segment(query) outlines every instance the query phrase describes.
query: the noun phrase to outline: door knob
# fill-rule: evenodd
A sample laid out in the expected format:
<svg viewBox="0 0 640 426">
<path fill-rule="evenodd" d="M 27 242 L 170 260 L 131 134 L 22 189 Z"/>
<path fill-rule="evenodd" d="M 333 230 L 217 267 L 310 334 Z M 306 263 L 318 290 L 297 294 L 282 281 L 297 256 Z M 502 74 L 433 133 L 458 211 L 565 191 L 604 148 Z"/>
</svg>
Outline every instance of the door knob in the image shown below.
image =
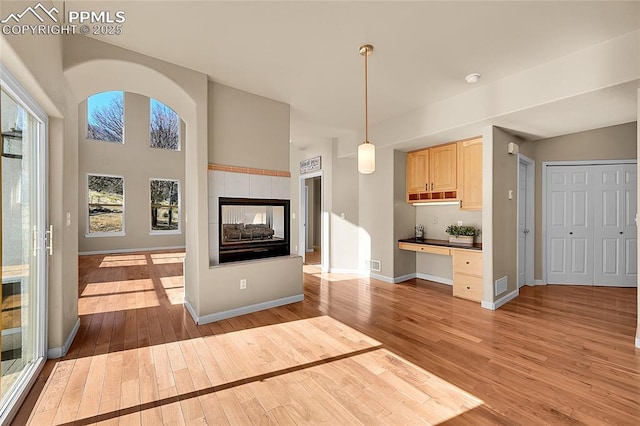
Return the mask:
<svg viewBox="0 0 640 426">
<path fill-rule="evenodd" d="M 569 232 L 570 235 L 573 235 L 573 232 Z"/>
<path fill-rule="evenodd" d="M 624 233 L 621 231 L 618 233 L 622 235 Z"/>
</svg>

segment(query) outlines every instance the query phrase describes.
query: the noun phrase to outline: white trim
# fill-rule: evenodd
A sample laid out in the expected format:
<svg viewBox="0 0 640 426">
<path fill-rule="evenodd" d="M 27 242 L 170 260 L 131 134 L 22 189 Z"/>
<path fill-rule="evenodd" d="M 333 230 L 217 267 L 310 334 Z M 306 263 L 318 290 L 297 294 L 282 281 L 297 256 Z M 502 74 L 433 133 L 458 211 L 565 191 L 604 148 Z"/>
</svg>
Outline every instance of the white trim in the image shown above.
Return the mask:
<svg viewBox="0 0 640 426">
<path fill-rule="evenodd" d="M 640 328 L 639 326 L 635 340 L 635 346 L 636 348 L 640 348 Z"/>
<path fill-rule="evenodd" d="M 394 283 L 398 283 L 406 281 L 412 279 L 417 278 L 417 274 L 415 273 L 410 273 L 412 274 L 408 274 L 397 277 L 394 277 L 393 280 Z"/>
<path fill-rule="evenodd" d="M 416 273 L 416 278 L 435 282 L 448 285 L 453 285 L 453 280 L 449 278 L 445 278 L 421 273 Z"/>
<path fill-rule="evenodd" d="M 33 283 L 37 294 L 31 307 L 36 319 L 31 325 L 35 328 L 34 347 L 35 359 L 25 368 L 16 381 L 7 391 L 3 399 L 3 403 L 0 407 L 0 425 L 11 421 L 16 414 L 36 380 L 45 363 L 48 331 L 48 288 L 49 281 L 47 272 L 48 268 L 48 256 L 44 250 L 40 250 L 35 261 L 37 274 L 32 274 L 37 281 Z M 32 223 L 36 225 L 39 246 L 44 248 L 46 244 L 45 230 L 49 222 L 49 200 L 48 196 L 49 158 L 48 154 L 49 130 L 48 115 L 32 97 L 19 81 L 4 65 L 0 62 L 0 86 L 8 94 L 38 122 L 33 162 L 37 172 L 33 179 L 36 190 L 36 204 L 38 208 Z"/>
<path fill-rule="evenodd" d="M 529 230 L 529 234 L 526 243 L 525 251 L 526 255 L 525 262 L 525 274 L 523 286 L 534 281 L 534 265 L 535 221 L 535 161 L 522 154 L 517 154 L 518 160 L 517 176 L 516 180 L 518 187 L 517 193 L 518 197 L 517 207 L 516 234 L 517 236 L 519 231 L 518 227 L 520 215 L 520 200 L 519 202 L 520 192 L 519 188 L 520 182 L 520 165 L 525 164 L 527 169 L 526 174 L 526 195 L 527 197 L 525 201 L 526 219 L 525 227 Z M 519 277 L 520 266 L 518 262 L 520 255 L 519 238 L 517 238 L 517 255 L 516 260 L 518 276 Z"/>
<path fill-rule="evenodd" d="M 546 280 L 534 280 L 534 285 L 537 286 L 543 285 L 547 285 L 547 284 Z"/>
<path fill-rule="evenodd" d="M 176 250 L 185 249 L 187 246 L 169 246 L 167 247 L 159 247 L 141 248 L 123 249 L 103 250 L 83 252 L 79 252 L 78 255 L 86 255 L 109 254 L 127 253 L 138 252 L 156 251 L 167 250 Z"/>
<path fill-rule="evenodd" d="M 292 296 L 268 301 L 246 306 L 229 310 L 206 315 L 198 317 L 192 307 L 185 301 L 185 305 L 196 323 L 196 324 L 201 325 L 251 313 L 268 309 L 294 303 L 301 302 L 304 300 L 304 293 Z"/>
<path fill-rule="evenodd" d="M 185 307 L 189 313 L 196 324 L 199 324 L 198 319 L 199 321 L 199 319 L 194 308 L 193 309 L 192 305 L 186 300 L 183 301 Z"/>
<path fill-rule="evenodd" d="M 495 310 L 499 308 L 508 302 L 514 299 L 519 296 L 519 289 L 517 289 L 499 299 L 494 302 L 488 302 L 483 300 L 481 304 L 482 308 L 491 310 Z"/>
<path fill-rule="evenodd" d="M 60 358 L 66 355 L 71 346 L 76 335 L 79 329 L 80 324 L 80 320 L 78 317 L 76 321 L 73 328 L 67 337 L 63 346 L 54 348 L 49 348 L 47 352 L 47 359 L 55 359 Z"/>
<path fill-rule="evenodd" d="M 388 283 L 394 283 L 394 278 L 393 278 L 386 276 L 373 273 L 369 272 L 369 277 L 374 279 Z"/>
<path fill-rule="evenodd" d="M 305 198 L 304 181 L 311 178 L 320 177 L 321 183 L 321 262 L 320 266 L 322 272 L 330 272 L 329 266 L 330 262 L 329 253 L 330 242 L 328 213 L 326 215 L 325 190 L 325 178 L 322 170 L 310 173 L 299 175 L 299 208 L 298 213 L 299 219 L 298 223 L 299 233 L 298 238 L 299 242 L 298 247 L 298 254 L 305 259 L 306 251 L 306 234 L 304 229 L 303 212 L 306 212 Z"/>
</svg>

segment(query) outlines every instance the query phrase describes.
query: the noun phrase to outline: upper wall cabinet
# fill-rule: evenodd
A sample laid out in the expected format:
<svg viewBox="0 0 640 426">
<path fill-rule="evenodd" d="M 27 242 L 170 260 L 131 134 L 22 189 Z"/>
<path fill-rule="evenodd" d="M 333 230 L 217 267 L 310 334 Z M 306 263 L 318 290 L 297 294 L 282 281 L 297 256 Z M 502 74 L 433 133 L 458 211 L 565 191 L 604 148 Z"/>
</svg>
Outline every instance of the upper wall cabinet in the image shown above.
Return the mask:
<svg viewBox="0 0 640 426">
<path fill-rule="evenodd" d="M 453 143 L 430 148 L 430 173 L 431 186 L 430 190 L 439 192 L 444 191 L 457 191 L 457 144 Z"/>
<path fill-rule="evenodd" d="M 434 147 L 411 152 L 407 154 L 407 202 L 411 203 L 415 202 L 458 199 L 457 186 L 457 143 L 451 143 Z"/>
<path fill-rule="evenodd" d="M 429 149 L 425 149 L 418 151 L 407 153 L 407 173 L 406 177 L 407 181 L 407 190 L 408 194 L 417 194 L 427 191 L 429 161 Z"/>
<path fill-rule="evenodd" d="M 478 210 L 482 209 L 482 138 L 477 138 L 469 140 L 458 142 L 458 180 L 460 184 L 459 192 L 461 204 L 461 208 L 467 210 Z"/>
</svg>

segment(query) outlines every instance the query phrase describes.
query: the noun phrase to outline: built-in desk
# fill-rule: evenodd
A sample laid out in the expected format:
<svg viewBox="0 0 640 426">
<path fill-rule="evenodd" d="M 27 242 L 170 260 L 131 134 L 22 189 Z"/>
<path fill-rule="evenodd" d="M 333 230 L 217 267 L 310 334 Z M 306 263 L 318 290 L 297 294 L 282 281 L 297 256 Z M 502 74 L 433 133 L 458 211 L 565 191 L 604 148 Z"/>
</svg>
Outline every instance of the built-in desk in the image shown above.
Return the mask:
<svg viewBox="0 0 640 426">
<path fill-rule="evenodd" d="M 482 300 L 483 291 L 482 252 L 482 243 L 476 243 L 472 245 L 453 244 L 446 240 L 424 239 L 411 238 L 399 240 L 398 245 L 399 249 L 417 252 L 453 256 L 453 295 L 459 297 L 478 302 Z"/>
</svg>

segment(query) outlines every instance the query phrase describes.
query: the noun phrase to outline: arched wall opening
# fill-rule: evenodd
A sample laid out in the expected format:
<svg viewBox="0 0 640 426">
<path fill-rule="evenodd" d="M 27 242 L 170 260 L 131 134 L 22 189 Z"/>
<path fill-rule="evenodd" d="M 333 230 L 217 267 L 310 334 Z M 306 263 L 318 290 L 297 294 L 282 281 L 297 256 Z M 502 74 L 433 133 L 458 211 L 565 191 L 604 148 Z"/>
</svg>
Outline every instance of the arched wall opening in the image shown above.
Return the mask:
<svg viewBox="0 0 640 426">
<path fill-rule="evenodd" d="M 108 91 L 120 91 L 138 94 L 155 99 L 171 107 L 179 116 L 184 123 L 184 140 L 182 144 L 185 166 L 184 189 L 184 229 L 186 251 L 189 257 L 185 262 L 184 274 L 185 284 L 185 297 L 193 306 L 198 306 L 198 288 L 199 266 L 202 261 L 208 264 L 208 240 L 199 238 L 199 218 L 204 217 L 206 227 L 206 166 L 207 162 L 206 119 L 206 95 L 207 83 L 206 76 L 198 74 L 194 85 L 194 71 L 184 70 L 184 79 L 180 82 L 149 66 L 127 60 L 109 59 L 91 59 L 77 62 L 65 69 L 64 74 L 75 98 L 79 104 L 93 94 Z M 139 61 L 143 62 L 146 58 L 141 56 Z M 78 176 L 79 181 L 83 181 L 83 176 Z M 112 45 L 104 48 L 111 49 Z"/>
</svg>

